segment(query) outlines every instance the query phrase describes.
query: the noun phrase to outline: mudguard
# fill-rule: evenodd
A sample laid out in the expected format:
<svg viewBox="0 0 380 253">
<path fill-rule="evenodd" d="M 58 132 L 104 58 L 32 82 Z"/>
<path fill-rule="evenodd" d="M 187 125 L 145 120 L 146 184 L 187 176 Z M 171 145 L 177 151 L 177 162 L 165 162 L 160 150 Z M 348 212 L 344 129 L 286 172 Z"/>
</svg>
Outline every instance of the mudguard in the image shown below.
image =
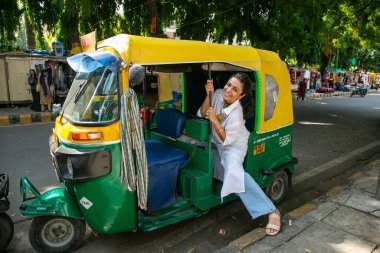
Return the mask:
<svg viewBox="0 0 380 253">
<path fill-rule="evenodd" d="M 22 198 L 22 203 L 20 207 L 21 214 L 24 216 L 52 216 L 50 215 L 68 217 L 78 219 L 84 219 L 78 203 L 75 198 L 71 197 L 65 188 L 55 188 L 45 192 L 42 195 L 25 176 L 20 179 L 20 190 Z M 35 196 L 31 197 L 27 197 L 27 189 Z"/>
</svg>

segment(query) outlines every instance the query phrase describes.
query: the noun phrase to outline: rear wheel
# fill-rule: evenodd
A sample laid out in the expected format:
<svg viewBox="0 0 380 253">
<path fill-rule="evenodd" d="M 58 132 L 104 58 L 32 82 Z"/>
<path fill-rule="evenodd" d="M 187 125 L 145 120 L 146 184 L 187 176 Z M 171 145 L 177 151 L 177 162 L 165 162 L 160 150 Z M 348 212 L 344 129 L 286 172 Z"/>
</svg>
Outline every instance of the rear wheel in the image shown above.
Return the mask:
<svg viewBox="0 0 380 253">
<path fill-rule="evenodd" d="M 278 204 L 282 202 L 285 198 L 287 194 L 288 190 L 288 186 L 289 178 L 287 172 L 282 170 L 283 171 L 276 172 L 273 176 L 266 188 L 266 192 L 267 196 L 271 199 L 274 204 Z"/>
<path fill-rule="evenodd" d="M 14 233 L 14 227 L 12 219 L 5 213 L 0 213 L 0 252 L 3 252 L 7 247 L 11 241 Z"/>
<path fill-rule="evenodd" d="M 74 251 L 78 247 L 79 247 L 84 237 L 86 229 L 86 223 L 82 220 L 74 219 L 66 217 L 43 216 L 41 217 L 34 217 L 29 233 L 29 238 L 33 248 L 39 252 L 70 252 Z"/>
</svg>

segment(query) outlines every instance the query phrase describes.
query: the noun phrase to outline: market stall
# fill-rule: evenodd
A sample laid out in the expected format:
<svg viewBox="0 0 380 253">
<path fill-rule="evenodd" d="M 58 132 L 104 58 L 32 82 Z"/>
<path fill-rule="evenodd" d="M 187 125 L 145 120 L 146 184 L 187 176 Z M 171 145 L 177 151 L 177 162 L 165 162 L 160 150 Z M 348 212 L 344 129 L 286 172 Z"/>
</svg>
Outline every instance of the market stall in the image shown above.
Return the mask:
<svg viewBox="0 0 380 253">
<path fill-rule="evenodd" d="M 33 69 L 40 73 L 43 69 L 50 69 L 54 87 L 55 95 L 60 94 L 67 94 L 67 90 L 69 89 L 69 85 L 75 74 L 69 67 L 66 60 L 66 57 L 62 56 L 39 55 L 21 52 L 11 52 L 7 53 L 0 53 L 0 88 L 3 92 L 0 92 L 0 104 L 19 104 L 32 102 L 32 96 L 28 80 L 29 70 Z"/>
</svg>

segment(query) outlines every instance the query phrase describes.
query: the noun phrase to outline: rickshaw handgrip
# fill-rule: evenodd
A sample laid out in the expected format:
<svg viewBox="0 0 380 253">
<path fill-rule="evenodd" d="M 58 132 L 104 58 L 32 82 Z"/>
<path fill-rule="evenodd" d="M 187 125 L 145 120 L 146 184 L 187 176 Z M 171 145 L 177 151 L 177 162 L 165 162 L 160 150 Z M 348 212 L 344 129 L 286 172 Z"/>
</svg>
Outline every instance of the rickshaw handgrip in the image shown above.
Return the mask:
<svg viewBox="0 0 380 253">
<path fill-rule="evenodd" d="M 45 201 L 39 197 L 42 195 L 40 193 L 35 187 L 26 177 L 22 176 L 20 180 L 20 186 L 21 198 L 22 202 L 36 198 L 42 203 L 46 202 Z M 26 195 L 26 191 L 28 188 L 35 197 L 27 198 Z"/>
</svg>

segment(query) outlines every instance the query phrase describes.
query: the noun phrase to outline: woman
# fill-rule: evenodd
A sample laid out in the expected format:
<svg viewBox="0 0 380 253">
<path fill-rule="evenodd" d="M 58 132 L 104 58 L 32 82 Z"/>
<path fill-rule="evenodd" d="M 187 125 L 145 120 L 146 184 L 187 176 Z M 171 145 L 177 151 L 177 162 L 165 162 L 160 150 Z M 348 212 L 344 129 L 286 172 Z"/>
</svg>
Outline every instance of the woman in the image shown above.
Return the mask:
<svg viewBox="0 0 380 253">
<path fill-rule="evenodd" d="M 307 80 L 308 79 L 304 78 L 299 85 L 298 91 L 298 95 L 297 100 L 302 99 L 302 101 L 304 100 L 306 93 L 307 84 Z"/>
<path fill-rule="evenodd" d="M 269 213 L 269 221 L 265 231 L 269 235 L 276 235 L 280 230 L 281 223 L 280 218 L 280 213 L 258 185 L 249 174 L 244 172 L 243 163 L 247 151 L 249 135 L 250 134 L 245 127 L 245 121 L 244 116 L 246 116 L 250 105 L 250 101 L 249 97 L 251 89 L 251 81 L 247 75 L 242 73 L 235 73 L 228 81 L 224 88 L 214 91 L 212 80 L 208 80 L 205 87 L 207 95 L 201 107 L 198 111 L 198 116 L 204 117 L 208 117 L 212 124 L 212 141 L 215 145 L 219 154 L 221 167 L 215 166 L 214 177 L 223 181 L 221 193 L 222 198 L 232 193 L 236 193 L 242 201 L 253 219 Z M 211 108 L 209 105 L 211 98 Z"/>
<path fill-rule="evenodd" d="M 36 91 L 38 80 L 37 75 L 34 69 L 30 69 L 29 75 L 28 78 L 28 83 L 29 83 L 32 95 L 33 102 L 31 108 L 31 109 L 35 111 L 39 111 L 39 107 L 38 103 L 39 99 L 39 95 L 37 91 Z"/>
<path fill-rule="evenodd" d="M 41 109 L 42 113 L 45 109 L 45 106 L 43 105 L 47 105 L 49 113 L 51 110 L 51 106 L 52 100 L 49 83 L 48 78 L 48 72 L 45 68 L 41 74 L 40 79 L 40 86 L 41 84 L 40 93 L 40 99 Z"/>
</svg>

